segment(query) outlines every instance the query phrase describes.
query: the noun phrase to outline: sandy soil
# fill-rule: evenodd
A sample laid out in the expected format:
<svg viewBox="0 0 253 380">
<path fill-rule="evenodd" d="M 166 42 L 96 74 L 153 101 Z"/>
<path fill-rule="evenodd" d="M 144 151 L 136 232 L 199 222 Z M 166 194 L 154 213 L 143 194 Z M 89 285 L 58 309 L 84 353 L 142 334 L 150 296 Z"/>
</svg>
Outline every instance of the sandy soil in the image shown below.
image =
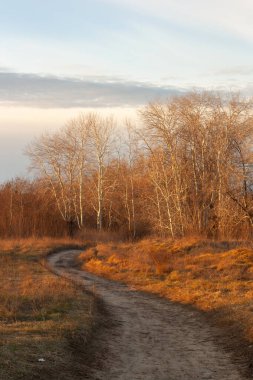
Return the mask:
<svg viewBox="0 0 253 380">
<path fill-rule="evenodd" d="M 65 251 L 53 255 L 48 258 L 50 267 L 58 274 L 68 277 L 75 281 L 84 285 L 88 290 L 95 291 L 102 299 L 109 314 L 108 325 L 97 334 L 94 344 L 96 355 L 90 365 L 90 372 L 89 379 L 104 380 L 191 380 L 203 379 L 232 380 L 244 379 L 240 371 L 239 364 L 233 363 L 230 354 L 222 349 L 217 342 L 218 331 L 213 327 L 209 326 L 204 317 L 198 312 L 158 297 L 137 291 L 117 282 L 111 281 L 77 269 L 74 265 L 74 259 L 79 251 Z"/>
</svg>

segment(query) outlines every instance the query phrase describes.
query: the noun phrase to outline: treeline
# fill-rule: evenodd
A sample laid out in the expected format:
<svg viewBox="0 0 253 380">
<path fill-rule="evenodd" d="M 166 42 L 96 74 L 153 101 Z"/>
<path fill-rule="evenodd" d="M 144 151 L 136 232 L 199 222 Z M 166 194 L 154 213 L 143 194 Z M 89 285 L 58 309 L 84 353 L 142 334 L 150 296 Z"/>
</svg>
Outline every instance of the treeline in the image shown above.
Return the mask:
<svg viewBox="0 0 253 380">
<path fill-rule="evenodd" d="M 170 100 L 166 103 L 158 102 L 149 104 L 139 112 L 138 127 L 126 122 L 125 128 L 116 128 L 114 118 L 104 118 L 97 114 L 83 114 L 72 120 L 57 133 L 43 135 L 28 146 L 27 153 L 31 161 L 31 166 L 36 174 L 34 181 L 19 179 L 3 184 L 0 189 L 0 235 L 5 237 L 37 235 L 41 236 L 46 235 L 57 236 L 67 234 L 71 235 L 90 229 L 115 231 L 125 237 L 134 238 L 149 234 L 176 237 L 193 234 L 215 238 L 251 238 L 253 222 L 253 169 L 253 129 L 252 102 L 234 95 L 224 97 L 202 93 L 188 95 Z"/>
</svg>

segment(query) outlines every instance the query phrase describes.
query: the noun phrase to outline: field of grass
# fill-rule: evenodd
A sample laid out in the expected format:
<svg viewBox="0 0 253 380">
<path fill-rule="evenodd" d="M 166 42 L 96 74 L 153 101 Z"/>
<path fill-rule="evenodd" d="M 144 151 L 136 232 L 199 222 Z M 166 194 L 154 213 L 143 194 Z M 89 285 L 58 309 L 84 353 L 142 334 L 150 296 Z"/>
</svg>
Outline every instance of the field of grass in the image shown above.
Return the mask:
<svg viewBox="0 0 253 380">
<path fill-rule="evenodd" d="M 47 239 L 39 240 L 0 241 L 0 380 L 60 379 L 65 380 L 85 378 L 88 356 L 87 343 L 92 336 L 96 327 L 97 304 L 93 296 L 85 293 L 77 286 L 50 273 L 43 265 L 44 256 L 51 251 L 80 246 L 80 241 L 54 240 Z M 135 243 L 101 243 L 86 250 L 79 257 L 79 263 L 83 269 L 116 280 L 123 281 L 138 289 L 158 294 L 174 301 L 194 306 L 207 314 L 214 315 L 217 322 L 226 329 L 231 329 L 231 333 L 245 341 L 245 346 L 238 344 L 237 351 L 253 357 L 253 250 L 249 244 L 205 241 L 197 238 L 177 240 L 148 239 Z"/>
<path fill-rule="evenodd" d="M 59 379 L 64 380 L 73 380 L 83 378 L 80 373 L 85 374 L 86 370 L 85 363 L 85 344 L 91 335 L 94 328 L 94 315 L 96 311 L 96 303 L 93 297 L 81 291 L 81 289 L 67 281 L 52 274 L 40 263 L 49 251 L 73 247 L 73 243 L 66 240 L 32 240 L 8 241 L 0 241 L 0 376 L 1 380 Z M 80 241 L 75 244 L 80 245 Z"/>
<path fill-rule="evenodd" d="M 106 244 L 100 244 L 83 252 L 79 257 L 81 268 L 108 278 L 125 282 L 137 289 L 155 293 L 174 301 L 190 305 L 204 311 L 207 316 L 212 315 L 213 319 L 225 329 L 230 330 L 230 335 L 239 336 L 245 344 L 241 348 L 253 358 L 253 248 L 248 244 L 229 242 L 216 242 L 206 241 L 196 238 L 189 238 L 176 241 L 157 239 L 147 239 L 136 243 Z"/>
</svg>

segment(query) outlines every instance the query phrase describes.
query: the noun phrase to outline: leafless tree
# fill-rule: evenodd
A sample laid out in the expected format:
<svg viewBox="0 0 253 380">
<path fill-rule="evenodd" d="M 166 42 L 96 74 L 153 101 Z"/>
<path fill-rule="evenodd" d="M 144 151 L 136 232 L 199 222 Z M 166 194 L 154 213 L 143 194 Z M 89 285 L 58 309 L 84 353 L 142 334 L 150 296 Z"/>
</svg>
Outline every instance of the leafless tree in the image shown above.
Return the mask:
<svg viewBox="0 0 253 380">
<path fill-rule="evenodd" d="M 97 114 L 91 114 L 88 116 L 89 124 L 89 133 L 90 155 L 91 153 L 90 159 L 94 173 L 94 186 L 96 190 L 96 195 L 94 205 L 94 209 L 96 210 L 97 218 L 97 228 L 100 232 L 103 227 L 103 212 L 104 200 L 106 189 L 111 185 L 107 183 L 106 176 L 106 169 L 110 159 L 113 156 L 112 151 L 113 133 L 115 129 L 115 125 L 114 121 L 112 117 L 103 118 Z"/>
<path fill-rule="evenodd" d="M 44 185 L 50 187 L 53 194 L 59 211 L 64 221 L 66 221 L 69 227 L 69 233 L 72 237 L 76 224 L 80 229 L 84 223 L 83 208 L 83 190 L 85 171 L 87 167 L 88 143 L 88 137 L 89 121 L 82 115 L 75 119 L 71 120 L 66 126 L 57 133 L 51 135 L 45 134 L 33 142 L 27 149 L 27 153 L 31 160 L 31 167 L 37 171 L 40 176 L 44 178 Z"/>
</svg>

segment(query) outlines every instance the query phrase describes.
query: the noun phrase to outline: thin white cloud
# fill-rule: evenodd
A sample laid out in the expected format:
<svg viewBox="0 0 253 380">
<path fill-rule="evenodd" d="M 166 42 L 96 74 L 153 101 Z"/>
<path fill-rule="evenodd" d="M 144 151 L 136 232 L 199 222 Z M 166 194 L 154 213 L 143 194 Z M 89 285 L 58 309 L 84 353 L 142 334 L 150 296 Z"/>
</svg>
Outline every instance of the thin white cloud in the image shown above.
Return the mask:
<svg viewBox="0 0 253 380">
<path fill-rule="evenodd" d="M 215 73 L 217 75 L 228 76 L 232 75 L 237 76 L 248 76 L 253 74 L 253 67 L 251 66 L 246 65 L 242 66 L 233 66 L 221 69 Z"/>
<path fill-rule="evenodd" d="M 252 26 L 253 8 L 253 0 L 164 0 L 104 0 L 102 1 L 133 9 L 131 10 L 137 11 L 171 21 L 177 22 L 184 25 L 194 27 L 200 27 L 207 31 L 223 32 L 229 34 L 233 37 L 236 37 L 244 39 L 250 42 L 253 42 L 253 30 Z"/>
</svg>

